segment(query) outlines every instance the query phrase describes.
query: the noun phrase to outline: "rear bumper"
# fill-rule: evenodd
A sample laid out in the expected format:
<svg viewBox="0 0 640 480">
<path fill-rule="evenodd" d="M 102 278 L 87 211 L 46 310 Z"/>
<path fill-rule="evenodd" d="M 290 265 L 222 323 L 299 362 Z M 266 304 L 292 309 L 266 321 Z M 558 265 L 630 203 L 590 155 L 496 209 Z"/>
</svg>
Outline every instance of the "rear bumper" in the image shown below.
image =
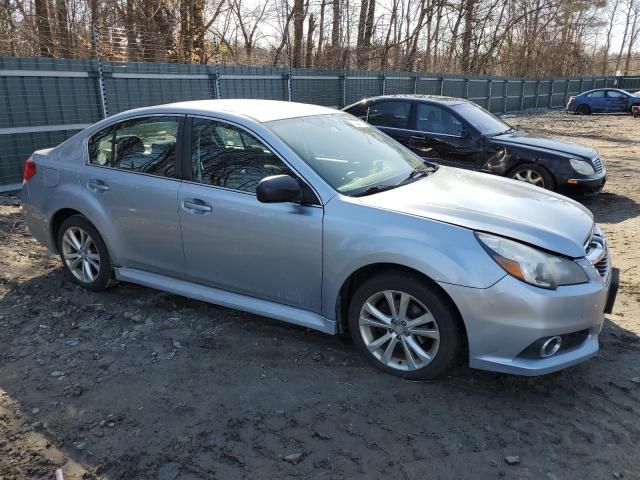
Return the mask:
<svg viewBox="0 0 640 480">
<path fill-rule="evenodd" d="M 469 344 L 469 361 L 471 367 L 505 373 L 532 376 L 545 374 L 566 368 L 587 360 L 599 350 L 598 337 L 604 321 L 604 312 L 608 302 L 611 281 L 615 275 L 609 274 L 605 283 L 594 268 L 590 268 L 590 281 L 584 284 L 560 287 L 556 290 L 545 290 L 524 283 L 510 276 L 506 276 L 489 289 L 478 289 L 442 284 L 457 306 L 464 320 Z M 555 355 L 548 357 L 530 355 L 531 345 L 551 336 L 570 336 L 578 333 L 582 334 L 580 343 L 562 347 Z"/>
</svg>

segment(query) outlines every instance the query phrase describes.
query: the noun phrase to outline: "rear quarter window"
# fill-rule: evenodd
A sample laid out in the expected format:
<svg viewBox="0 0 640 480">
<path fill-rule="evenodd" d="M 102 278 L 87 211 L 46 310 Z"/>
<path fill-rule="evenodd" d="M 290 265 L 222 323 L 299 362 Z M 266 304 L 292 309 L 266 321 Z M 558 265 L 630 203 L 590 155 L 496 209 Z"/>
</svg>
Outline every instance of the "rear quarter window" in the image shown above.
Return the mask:
<svg viewBox="0 0 640 480">
<path fill-rule="evenodd" d="M 89 162 L 94 165 L 105 166 L 110 166 L 111 162 L 113 146 L 113 136 L 115 129 L 112 125 L 94 134 L 90 139 L 88 144 L 89 158 Z"/>
<path fill-rule="evenodd" d="M 368 104 L 365 102 L 361 102 L 345 110 L 346 112 L 359 118 L 363 120 L 367 119 L 368 108 Z"/>
</svg>

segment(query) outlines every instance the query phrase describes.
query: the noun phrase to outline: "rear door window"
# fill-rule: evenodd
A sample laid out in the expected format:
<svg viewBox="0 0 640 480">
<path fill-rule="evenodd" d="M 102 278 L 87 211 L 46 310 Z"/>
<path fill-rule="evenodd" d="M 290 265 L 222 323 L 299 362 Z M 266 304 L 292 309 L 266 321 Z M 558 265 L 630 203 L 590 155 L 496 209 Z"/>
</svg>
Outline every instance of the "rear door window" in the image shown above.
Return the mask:
<svg viewBox="0 0 640 480">
<path fill-rule="evenodd" d="M 369 110 L 368 121 L 370 124 L 378 126 L 405 129 L 409 129 L 409 119 L 411 103 L 407 101 L 384 101 L 372 105 Z"/>
<path fill-rule="evenodd" d="M 591 92 L 585 95 L 589 98 L 602 98 L 605 96 L 605 92 L 601 90 L 599 91 L 597 91 Z"/>
</svg>

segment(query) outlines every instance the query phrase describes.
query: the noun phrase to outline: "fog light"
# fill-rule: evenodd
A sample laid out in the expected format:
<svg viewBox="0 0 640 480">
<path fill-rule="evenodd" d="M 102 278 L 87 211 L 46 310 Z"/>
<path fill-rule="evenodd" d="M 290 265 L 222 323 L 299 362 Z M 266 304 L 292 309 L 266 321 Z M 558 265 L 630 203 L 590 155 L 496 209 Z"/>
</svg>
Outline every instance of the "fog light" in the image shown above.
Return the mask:
<svg viewBox="0 0 640 480">
<path fill-rule="evenodd" d="M 540 356 L 544 358 L 550 357 L 557 353 L 561 347 L 562 343 L 562 338 L 559 336 L 554 336 L 547 339 L 542 345 L 540 349 Z"/>
</svg>

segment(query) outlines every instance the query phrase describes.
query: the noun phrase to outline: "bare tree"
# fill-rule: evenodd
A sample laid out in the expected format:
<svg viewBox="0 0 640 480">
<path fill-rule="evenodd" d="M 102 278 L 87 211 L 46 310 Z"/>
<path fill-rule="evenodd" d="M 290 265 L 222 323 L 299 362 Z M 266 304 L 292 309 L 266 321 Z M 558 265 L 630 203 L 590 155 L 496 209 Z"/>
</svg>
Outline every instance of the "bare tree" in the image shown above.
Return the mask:
<svg viewBox="0 0 640 480">
<path fill-rule="evenodd" d="M 294 0 L 293 9 L 293 27 L 294 31 L 293 36 L 292 59 L 292 65 L 294 68 L 298 68 L 302 66 L 303 49 L 304 22 L 305 18 L 305 9 L 304 0 Z"/>
<path fill-rule="evenodd" d="M 54 52 L 51 28 L 49 18 L 48 7 L 47 0 L 34 0 L 36 17 L 37 33 L 39 45 L 39 50 L 41 55 L 47 57 L 54 57 Z"/>
</svg>

